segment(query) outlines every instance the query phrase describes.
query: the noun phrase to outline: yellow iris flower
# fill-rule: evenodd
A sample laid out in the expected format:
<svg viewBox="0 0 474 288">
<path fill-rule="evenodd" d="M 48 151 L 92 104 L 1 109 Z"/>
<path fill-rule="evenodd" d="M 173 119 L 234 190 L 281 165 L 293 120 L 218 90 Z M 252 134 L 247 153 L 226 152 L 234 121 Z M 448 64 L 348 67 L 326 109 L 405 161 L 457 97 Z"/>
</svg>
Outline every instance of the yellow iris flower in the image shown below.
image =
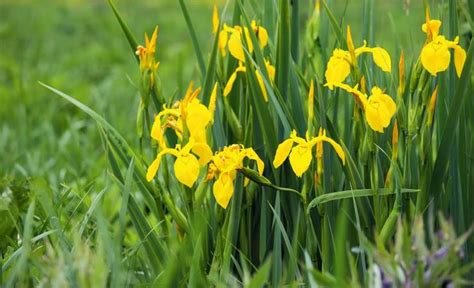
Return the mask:
<svg viewBox="0 0 474 288">
<path fill-rule="evenodd" d="M 264 167 L 264 163 L 252 148 L 244 148 L 240 145 L 236 144 L 224 147 L 222 151 L 216 153 L 212 158 L 212 162 L 210 165 L 209 170 L 208 179 L 217 178 L 213 185 L 213 193 L 217 203 L 223 208 L 226 209 L 234 192 L 234 181 L 237 174 L 237 170 L 243 168 L 243 160 L 246 158 L 256 161 L 258 171 L 261 176 L 263 173 Z"/>
<path fill-rule="evenodd" d="M 273 163 L 274 167 L 277 168 L 282 165 L 285 160 L 289 157 L 291 166 L 295 174 L 299 177 L 301 177 L 303 173 L 307 171 L 312 161 L 312 149 L 315 145 L 322 144 L 322 142 L 328 142 L 334 149 L 344 164 L 345 164 L 345 153 L 340 145 L 332 139 L 326 136 L 326 131 L 320 130 L 319 136 L 310 138 L 307 132 L 306 139 L 297 136 L 296 130 L 293 130 L 288 139 L 284 141 L 278 146 Z M 322 149 L 318 149 L 320 154 L 322 153 Z M 296 146 L 292 145 L 296 144 Z"/>
<path fill-rule="evenodd" d="M 197 143 L 193 141 L 189 141 L 182 149 L 180 144 L 176 145 L 176 148 L 166 148 L 159 152 L 155 160 L 152 162 L 147 171 L 146 176 L 147 181 L 152 181 L 158 171 L 161 161 L 162 156 L 166 154 L 170 154 L 176 157 L 176 160 L 174 164 L 174 169 L 175 175 L 178 181 L 190 188 L 194 185 L 199 175 L 200 167 L 204 166 L 211 160 L 212 152 L 208 145 L 204 143 Z M 200 158 L 198 160 L 195 155 L 196 155 Z"/>
<path fill-rule="evenodd" d="M 230 27 L 224 24 L 223 30 L 225 33 L 219 35 L 224 39 L 229 41 L 224 42 L 223 40 L 222 44 L 226 44 L 228 48 L 231 55 L 236 59 L 242 62 L 245 62 L 244 49 L 243 51 L 242 34 L 246 35 L 245 36 L 248 47 L 250 53 L 252 53 L 254 48 L 251 40 L 250 35 L 248 28 L 239 26 Z M 251 27 L 257 38 L 262 50 L 268 43 L 268 34 L 267 30 L 263 27 L 257 25 L 255 19 L 251 23 Z M 230 33 L 230 37 L 228 37 L 228 33 Z M 222 45 L 219 46 L 222 48 Z"/>
<path fill-rule="evenodd" d="M 198 143 L 207 143 L 206 136 L 206 129 L 208 125 L 212 124 L 217 91 L 217 84 L 215 85 L 210 98 L 209 108 L 201 103 L 197 97 L 200 92 L 200 87 L 193 91 L 193 83 L 191 82 L 183 100 L 177 102 L 173 108 L 164 108 L 155 118 L 151 132 L 151 137 L 157 141 L 161 148 L 165 148 L 164 135 L 166 129 L 171 128 L 175 131 L 179 139 L 181 139 L 184 131 L 185 126 L 189 132 L 190 139 Z"/>
<path fill-rule="evenodd" d="M 226 97 L 232 90 L 234 84 L 237 78 L 237 73 L 242 72 L 246 72 L 246 68 L 247 67 L 243 66 L 242 62 L 239 62 L 239 65 L 231 75 L 228 80 L 224 89 L 223 95 Z M 262 73 L 256 69 L 255 71 L 257 80 L 259 84 L 259 86 L 262 92 L 265 102 L 268 102 L 268 95 L 267 90 L 265 86 Z M 265 69 L 266 69 L 270 79 L 270 82 L 273 83 L 275 76 L 275 67 L 268 61 L 270 60 L 265 60 Z"/>
<path fill-rule="evenodd" d="M 371 53 L 376 65 L 386 72 L 391 72 L 391 59 L 389 53 L 384 49 L 380 47 L 371 48 L 366 46 L 366 42 L 364 40 L 364 46 L 355 49 L 350 31 L 350 27 L 347 28 L 347 40 L 349 51 L 336 48 L 329 60 L 325 74 L 327 85 L 331 90 L 334 88 L 335 84 L 342 83 L 347 78 L 351 71 L 351 68 L 356 65 L 357 58 L 364 53 Z"/>
<path fill-rule="evenodd" d="M 459 78 L 461 75 L 466 58 L 466 52 L 462 47 L 458 45 L 459 41 L 459 37 L 456 37 L 454 41 L 450 41 L 446 40 L 444 36 L 438 35 L 430 42 L 424 46 L 421 52 L 421 62 L 423 66 L 428 72 L 434 76 L 436 76 L 438 72 L 444 71 L 448 69 L 451 57 L 449 49 L 454 49 L 454 60 L 456 72 Z"/>
<path fill-rule="evenodd" d="M 365 114 L 366 120 L 371 129 L 378 132 L 383 133 L 383 129 L 387 127 L 390 123 L 391 119 L 394 115 L 397 108 L 395 103 L 391 97 L 383 92 L 379 87 L 373 87 L 371 91 L 372 95 L 368 96 L 357 89 L 357 86 L 353 88 L 346 84 L 340 83 L 342 84 L 336 84 L 336 86 L 341 88 L 352 94 L 357 97 L 357 98 L 361 104 Z"/>
<path fill-rule="evenodd" d="M 427 42 L 423 48 L 420 56 L 423 67 L 431 74 L 435 77 L 439 71 L 440 72 L 447 70 L 451 59 L 451 54 L 448 49 L 454 49 L 454 60 L 456 72 L 459 78 L 461 75 L 466 58 L 466 52 L 459 44 L 459 36 L 455 37 L 454 41 L 448 41 L 443 35 L 439 35 L 439 31 L 442 24 L 441 20 L 431 19 L 428 8 L 426 11 L 426 21 L 422 26 L 422 31 L 427 34 Z"/>
</svg>

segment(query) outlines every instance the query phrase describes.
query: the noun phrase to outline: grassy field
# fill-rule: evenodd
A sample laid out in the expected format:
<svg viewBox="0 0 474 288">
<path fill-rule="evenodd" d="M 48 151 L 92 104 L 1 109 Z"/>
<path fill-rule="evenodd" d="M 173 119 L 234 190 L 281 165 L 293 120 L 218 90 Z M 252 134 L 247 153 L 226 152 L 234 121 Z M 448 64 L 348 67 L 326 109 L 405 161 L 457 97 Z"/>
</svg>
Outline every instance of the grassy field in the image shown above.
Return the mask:
<svg viewBox="0 0 474 288">
<path fill-rule="evenodd" d="M 160 63 L 158 73 L 161 84 L 160 94 L 169 108 L 175 99 L 182 99 L 191 80 L 204 89 L 198 98 L 207 105 L 215 81 L 219 88 L 214 128 L 207 127 L 207 137 L 213 152 L 222 150 L 222 146 L 237 143 L 254 148 L 265 164 L 264 176 L 256 176 L 257 167 L 250 163 L 238 169 L 234 195 L 227 210 L 217 204 L 203 167 L 198 182 L 191 189 L 175 178 L 174 157 L 166 158 L 154 182 L 143 181 L 146 170 L 156 155 L 158 144 L 148 136 L 152 125 L 144 126 L 145 136 L 140 140 L 137 134 L 137 110 L 143 98 L 142 75 L 118 20 L 106 0 L 16 1 L 0 1 L 0 245 L 0 286 L 88 287 L 117 286 L 301 286 L 377 286 L 381 270 L 395 285 L 407 282 L 397 279 L 397 260 L 423 260 L 416 273 L 404 275 L 419 280 L 425 268 L 432 272 L 421 284 L 436 285 L 441 283 L 472 284 L 467 276 L 472 269 L 474 242 L 466 233 L 473 224 L 474 150 L 474 122 L 470 48 L 462 78 L 456 76 L 454 64 L 437 78 L 427 73 L 412 81 L 423 69 L 418 59 L 427 37 L 420 28 L 425 21 L 425 4 L 430 6 L 432 18 L 443 20 L 442 32 L 450 40 L 460 34 L 460 45 L 468 52 L 474 6 L 468 1 L 413 1 L 405 8 L 402 1 L 369 0 L 327 1 L 335 23 L 322 3 L 318 39 L 310 44 L 320 50 L 323 72 L 334 48 L 346 48 L 346 26 L 350 24 L 356 48 L 366 39 L 369 47 L 384 47 L 392 57 L 391 74 L 383 74 L 368 56 L 359 60 L 360 72 L 352 71 L 350 84 L 380 85 L 396 102 L 398 111 L 383 134 L 371 131 L 356 108 L 350 93 L 329 91 L 305 57 L 309 54 L 305 42 L 309 18 L 315 13 L 313 1 L 300 1 L 298 14 L 284 1 L 245 1 L 243 13 L 235 1 L 185 1 L 208 74 L 203 72 L 179 1 L 165 0 L 115 1 L 118 11 L 142 46 L 144 31 L 150 36 L 157 24 L 159 28 L 156 58 Z M 276 66 L 276 79 L 270 83 L 270 109 L 253 99 L 261 94 L 257 79 L 248 67 L 228 98 L 220 97 L 237 62 L 227 51 L 227 58 L 220 58 L 212 31 L 212 4 L 217 3 L 222 22 L 246 26 L 243 14 L 263 25 L 269 23 L 269 45 L 261 51 Z M 325 143 L 322 173 L 316 159 L 302 179 L 295 176 L 289 162 L 277 169 L 272 166 L 277 146 L 288 138 L 290 126 L 303 138 L 307 128 L 316 137 L 319 126 L 343 146 L 346 157 L 343 164 Z M 70 95 L 104 118 L 95 119 L 41 85 L 39 81 Z M 315 118 L 310 121 L 307 96 L 311 79 L 316 83 Z M 429 104 L 436 87 L 438 95 L 432 128 L 424 130 Z M 406 91 L 398 96 L 400 81 L 398 62 L 403 50 L 406 64 Z M 298 31 L 297 41 L 280 35 L 282 13 L 289 13 L 288 33 Z M 395 120 L 400 127 L 400 158 L 394 158 L 393 132 Z M 160 109 L 148 103 L 144 119 L 151 122 Z M 106 121 L 122 135 L 130 149 L 108 128 Z M 256 66 L 264 62 L 257 52 L 244 62 L 254 59 Z M 294 44 L 300 56 L 296 62 L 290 61 Z M 169 144 L 185 140 L 165 134 Z M 271 126 L 275 136 L 270 140 L 265 129 Z M 436 262 L 440 250 L 449 255 Z M 410 255 L 409 247 L 417 247 L 416 256 Z M 414 111 L 418 100 L 423 113 Z M 410 119 L 423 124 L 411 127 Z M 252 180 L 246 187 L 243 174 Z M 440 211 L 449 221 L 436 216 Z M 432 260 L 439 264 L 425 264 Z"/>
</svg>

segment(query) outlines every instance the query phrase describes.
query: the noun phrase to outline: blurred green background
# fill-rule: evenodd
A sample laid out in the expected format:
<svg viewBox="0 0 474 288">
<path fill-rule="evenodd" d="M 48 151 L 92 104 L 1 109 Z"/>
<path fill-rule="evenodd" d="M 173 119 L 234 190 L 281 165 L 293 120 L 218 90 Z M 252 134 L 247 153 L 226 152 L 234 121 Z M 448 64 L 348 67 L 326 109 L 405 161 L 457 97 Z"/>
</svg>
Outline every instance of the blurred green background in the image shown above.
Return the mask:
<svg viewBox="0 0 474 288">
<path fill-rule="evenodd" d="M 13 1 L 1 0 L 0 5 L 0 148 L 1 154 L 0 175 L 31 176 L 45 177 L 54 188 L 63 183 L 74 183 L 82 185 L 102 174 L 106 167 L 100 140 L 94 122 L 81 112 L 40 86 L 37 81 L 46 83 L 79 99 L 100 113 L 117 128 L 135 146 L 135 114 L 139 97 L 136 85 L 139 75 L 139 71 L 126 40 L 105 0 L 30 1 L 22 0 Z M 170 95 L 196 76 L 196 64 L 191 42 L 178 2 L 173 0 L 146 0 L 134 1 L 116 0 L 117 5 L 139 41 L 143 42 L 143 32 L 151 33 L 156 24 L 160 27 L 158 42 L 158 58 L 161 63 L 159 70 L 165 95 Z M 414 1 L 407 7 L 402 0 L 398 1 L 376 0 L 374 15 L 375 27 L 375 43 L 388 49 L 392 54 L 392 62 L 402 48 L 410 57 L 419 51 L 423 37 L 420 27 L 424 20 L 421 1 Z M 203 51 L 208 51 L 211 43 L 211 16 L 213 0 L 189 0 L 188 6 Z M 351 24 L 356 45 L 363 45 L 359 27 L 363 16 L 362 1 L 351 1 L 336 0 L 331 4 L 342 25 Z M 310 1 L 301 1 L 302 26 L 311 7 Z M 249 4 L 254 6 L 257 13 L 263 9 L 261 1 L 252 0 Z M 226 1 L 217 1 L 221 11 Z M 224 15 L 225 21 L 230 22 L 231 15 Z"/>
</svg>

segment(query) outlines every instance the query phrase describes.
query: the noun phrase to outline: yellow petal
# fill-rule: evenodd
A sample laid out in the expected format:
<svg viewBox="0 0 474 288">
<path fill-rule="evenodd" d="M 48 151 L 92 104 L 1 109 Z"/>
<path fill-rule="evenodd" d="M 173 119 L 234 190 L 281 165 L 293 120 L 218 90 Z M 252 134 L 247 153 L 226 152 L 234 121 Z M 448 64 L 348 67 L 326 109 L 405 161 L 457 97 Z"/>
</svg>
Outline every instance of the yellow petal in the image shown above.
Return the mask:
<svg viewBox="0 0 474 288">
<path fill-rule="evenodd" d="M 308 120 L 310 124 L 313 120 L 314 116 L 314 85 L 313 80 L 311 80 L 310 85 L 308 96 Z"/>
<path fill-rule="evenodd" d="M 223 94 L 225 97 L 229 95 L 233 87 L 235 81 L 237 77 L 237 71 L 234 71 L 228 80 L 223 92 Z"/>
<path fill-rule="evenodd" d="M 202 166 L 206 165 L 211 159 L 212 157 L 212 151 L 210 147 L 207 144 L 203 143 L 195 143 L 192 148 L 192 152 L 198 156 L 199 158 L 199 164 Z"/>
<path fill-rule="evenodd" d="M 304 172 L 309 168 L 312 159 L 311 148 L 309 145 L 296 145 L 292 150 L 289 157 L 291 166 L 293 170 L 298 177 L 301 177 Z"/>
<path fill-rule="evenodd" d="M 217 93 L 218 83 L 216 82 L 213 88 L 210 98 L 208 109 L 211 116 L 211 123 L 213 123 L 214 119 L 214 115 L 216 107 Z"/>
<path fill-rule="evenodd" d="M 271 64 L 269 61 L 265 61 L 265 65 L 270 79 L 272 81 L 274 80 L 276 71 L 275 72 L 275 67 L 272 65 Z"/>
<path fill-rule="evenodd" d="M 367 121 L 370 127 L 375 131 L 382 133 L 384 128 L 388 127 L 392 118 L 396 111 L 396 104 L 390 96 L 380 93 L 375 93 L 369 97 L 368 102 L 365 108 L 365 113 Z"/>
<path fill-rule="evenodd" d="M 239 33 L 237 32 L 233 32 L 230 37 L 228 43 L 229 52 L 233 57 L 242 62 L 245 62 L 244 52 L 243 50 L 241 38 Z"/>
<path fill-rule="evenodd" d="M 219 32 L 219 40 L 218 44 L 221 51 L 222 56 L 225 56 L 226 54 L 226 49 L 225 49 L 227 45 L 228 41 L 228 32 L 224 30 L 223 30 Z"/>
<path fill-rule="evenodd" d="M 454 58 L 455 66 L 458 77 L 460 77 L 462 72 L 463 68 L 466 58 L 466 52 L 463 48 L 458 45 L 454 46 Z"/>
<path fill-rule="evenodd" d="M 440 20 L 429 20 L 428 22 L 423 24 L 422 27 L 423 33 L 424 31 L 427 35 L 428 39 L 432 39 L 438 36 L 440 27 L 442 23 Z"/>
<path fill-rule="evenodd" d="M 244 149 L 245 156 L 252 160 L 256 161 L 259 174 L 262 175 L 263 173 L 264 167 L 264 163 L 260 157 L 258 155 L 253 149 L 254 148 L 248 148 Z"/>
<path fill-rule="evenodd" d="M 264 48 L 268 43 L 268 33 L 266 29 L 264 27 L 260 26 L 259 25 L 257 32 L 257 37 L 259 41 L 260 47 L 260 48 Z"/>
<path fill-rule="evenodd" d="M 282 165 L 288 156 L 294 143 L 292 139 L 288 139 L 279 144 L 279 145 L 277 149 L 273 163 L 273 167 L 277 168 Z"/>
<path fill-rule="evenodd" d="M 199 175 L 199 170 L 200 168 L 199 163 L 195 156 L 190 154 L 178 157 L 174 164 L 174 169 L 176 177 L 178 181 L 190 188 L 191 188 L 197 179 Z"/>
<path fill-rule="evenodd" d="M 250 37 L 250 34 L 248 28 L 247 29 L 245 26 L 244 31 L 246 38 L 246 45 L 248 45 L 248 50 L 251 54 L 253 51 L 253 46 L 252 41 Z M 242 41 L 241 44 L 243 45 Z M 242 62 L 244 62 L 243 60 Z"/>
<path fill-rule="evenodd" d="M 421 61 L 423 66 L 428 72 L 434 76 L 439 72 L 445 71 L 448 67 L 450 62 L 450 54 L 447 46 L 443 43 L 439 41 L 432 41 L 423 48 L 421 52 Z"/>
<path fill-rule="evenodd" d="M 147 169 L 146 178 L 148 182 L 152 181 L 156 174 L 159 168 L 161 160 L 161 156 L 160 156 L 156 158 Z"/>
<path fill-rule="evenodd" d="M 355 61 L 355 48 L 353 42 L 350 26 L 349 24 L 347 27 L 346 35 L 346 39 L 348 50 L 350 55 L 353 60 L 351 61 Z"/>
<path fill-rule="evenodd" d="M 213 188 L 213 193 L 217 203 L 223 208 L 226 209 L 231 198 L 234 192 L 234 185 L 233 180 L 234 180 L 229 173 L 221 173 L 218 178 L 214 183 Z"/>
<path fill-rule="evenodd" d="M 349 63 L 346 59 L 342 57 L 334 56 L 334 52 L 333 55 L 330 59 L 328 63 L 326 71 L 325 70 L 325 75 L 328 86 L 332 91 L 334 84 L 341 83 L 345 80 L 350 73 L 351 68 Z"/>
<path fill-rule="evenodd" d="M 262 92 L 263 97 L 265 102 L 268 102 L 268 96 L 265 85 L 263 79 L 262 75 L 261 74 L 258 70 L 255 70 L 257 81 L 258 79 L 258 83 Z"/>
<path fill-rule="evenodd" d="M 391 72 L 391 59 L 389 54 L 385 49 L 378 47 L 372 49 L 372 53 L 374 60 L 375 64 L 380 67 L 383 71 L 387 72 Z"/>
<path fill-rule="evenodd" d="M 210 123 L 212 116 L 207 107 L 200 103 L 196 100 L 191 103 L 187 106 L 186 113 L 187 114 L 186 119 L 186 124 L 192 138 L 194 138 L 196 142 L 205 142 L 205 127 Z"/>
<path fill-rule="evenodd" d="M 219 17 L 218 10 L 216 5 L 214 5 L 213 10 L 212 21 L 213 29 L 212 33 L 214 34 L 217 33 L 219 26 Z"/>
<path fill-rule="evenodd" d="M 326 136 L 323 136 L 322 140 L 327 142 L 332 146 L 339 157 L 342 161 L 344 165 L 345 163 L 345 154 L 341 146 L 342 145 L 340 145 L 332 139 Z"/>
<path fill-rule="evenodd" d="M 159 142 L 161 142 L 161 141 L 163 137 L 161 127 L 161 121 L 160 117 L 155 117 L 154 122 L 152 126 L 151 133 L 151 137 Z"/>
</svg>

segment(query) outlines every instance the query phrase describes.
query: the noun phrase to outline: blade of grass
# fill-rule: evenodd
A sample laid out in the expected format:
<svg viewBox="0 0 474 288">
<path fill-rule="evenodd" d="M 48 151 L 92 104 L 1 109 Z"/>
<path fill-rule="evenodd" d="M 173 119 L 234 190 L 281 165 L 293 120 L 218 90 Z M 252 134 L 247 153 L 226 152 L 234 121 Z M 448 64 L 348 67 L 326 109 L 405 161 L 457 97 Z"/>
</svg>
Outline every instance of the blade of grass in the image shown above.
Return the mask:
<svg viewBox="0 0 474 288">
<path fill-rule="evenodd" d="M 205 77 L 206 73 L 206 68 L 204 58 L 200 48 L 197 36 L 188 11 L 185 3 L 184 0 L 179 0 L 179 3 L 183 13 L 187 26 L 188 30 L 190 34 L 197 59 L 201 74 L 202 77 Z"/>
<path fill-rule="evenodd" d="M 109 5 L 111 8 L 121 27 L 123 32 L 125 35 L 127 39 L 133 54 L 138 63 L 139 59 L 135 52 L 138 46 L 138 43 L 133 35 L 133 34 L 126 23 L 123 18 L 120 14 L 113 1 L 112 0 L 108 0 Z"/>
<path fill-rule="evenodd" d="M 371 196 L 382 196 L 393 195 L 397 192 L 392 189 L 388 188 L 380 188 L 376 189 L 361 189 L 342 191 L 327 193 L 317 197 L 310 202 L 308 206 L 308 211 L 318 205 L 333 201 L 350 198 L 364 197 Z M 400 193 L 417 193 L 421 190 L 415 189 L 402 188 Z"/>
</svg>

